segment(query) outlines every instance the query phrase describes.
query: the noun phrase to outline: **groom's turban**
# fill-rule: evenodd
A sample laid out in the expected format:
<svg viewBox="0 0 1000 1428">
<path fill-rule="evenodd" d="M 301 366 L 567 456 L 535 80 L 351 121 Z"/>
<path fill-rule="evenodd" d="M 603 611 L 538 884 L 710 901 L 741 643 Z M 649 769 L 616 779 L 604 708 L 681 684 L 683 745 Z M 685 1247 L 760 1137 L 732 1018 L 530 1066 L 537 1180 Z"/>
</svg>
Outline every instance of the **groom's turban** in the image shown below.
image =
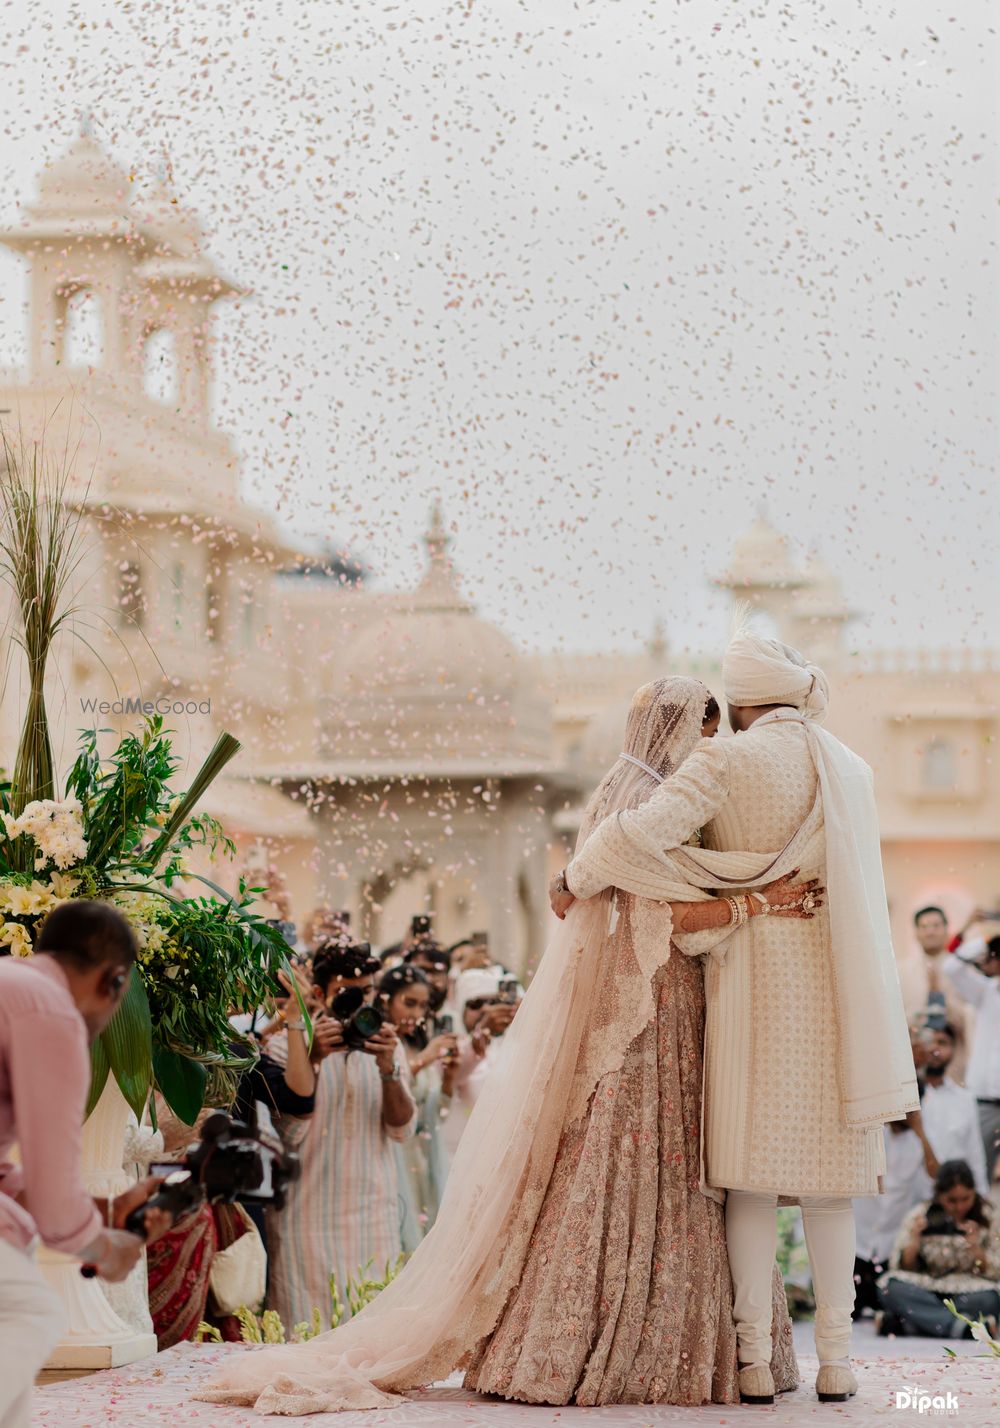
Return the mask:
<svg viewBox="0 0 1000 1428">
<path fill-rule="evenodd" d="M 727 702 L 735 706 L 792 705 L 811 718 L 822 718 L 826 713 L 829 695 L 829 684 L 822 670 L 808 663 L 800 653 L 778 641 L 745 630 L 733 636 L 723 660 L 723 678 Z"/>
</svg>

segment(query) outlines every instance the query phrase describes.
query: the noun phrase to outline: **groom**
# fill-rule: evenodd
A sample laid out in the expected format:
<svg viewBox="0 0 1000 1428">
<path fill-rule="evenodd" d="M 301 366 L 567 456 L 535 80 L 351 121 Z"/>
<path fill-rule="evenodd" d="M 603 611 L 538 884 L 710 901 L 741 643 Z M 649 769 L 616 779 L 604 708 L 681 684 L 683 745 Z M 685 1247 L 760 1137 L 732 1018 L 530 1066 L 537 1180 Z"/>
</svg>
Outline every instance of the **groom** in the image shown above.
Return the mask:
<svg viewBox="0 0 1000 1428">
<path fill-rule="evenodd" d="M 708 960 L 703 1151 L 705 1189 L 725 1201 L 739 1350 L 741 1396 L 748 1402 L 774 1402 L 771 1370 L 771 1279 L 776 1247 L 777 1204 L 800 1203 L 817 1304 L 815 1331 L 820 1368 L 815 1388 L 821 1401 L 844 1402 L 858 1390 L 849 1362 L 855 1242 L 851 1197 L 879 1193 L 884 1164 L 882 1125 L 918 1105 L 905 1021 L 890 940 L 870 769 L 816 723 L 825 714 L 829 687 L 824 674 L 788 647 L 745 630 L 735 636 L 724 658 L 723 675 L 734 739 L 708 741 L 640 808 L 610 817 L 598 826 L 553 888 L 553 907 L 561 915 L 575 898 L 590 898 L 615 882 L 613 870 L 651 849 L 678 849 L 700 828 L 705 849 L 779 854 L 812 816 L 822 813 L 822 831 L 809 844 L 815 864 L 800 871 L 826 883 L 829 903 L 808 920 L 757 917 L 733 933 L 724 960 Z"/>
</svg>

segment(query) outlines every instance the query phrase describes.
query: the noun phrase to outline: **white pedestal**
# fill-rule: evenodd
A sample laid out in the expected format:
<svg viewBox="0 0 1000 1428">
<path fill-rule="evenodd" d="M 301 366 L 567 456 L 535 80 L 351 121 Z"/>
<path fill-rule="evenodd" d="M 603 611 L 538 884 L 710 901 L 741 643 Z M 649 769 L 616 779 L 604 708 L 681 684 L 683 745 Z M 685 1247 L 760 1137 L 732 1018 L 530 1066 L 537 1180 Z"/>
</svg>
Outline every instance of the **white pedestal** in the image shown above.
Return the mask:
<svg viewBox="0 0 1000 1428">
<path fill-rule="evenodd" d="M 37 1258 L 44 1277 L 62 1301 L 67 1329 L 46 1365 L 46 1370 L 111 1368 L 121 1366 L 156 1354 L 157 1345 L 148 1308 L 145 1256 L 122 1286 L 106 1286 L 98 1279 L 84 1279 L 80 1272 L 80 1261 L 41 1247 Z M 127 1130 L 137 1124 L 112 1075 L 98 1104 L 84 1127 L 82 1149 L 84 1182 L 89 1194 L 102 1197 L 118 1195 L 131 1183 L 122 1165 Z"/>
</svg>

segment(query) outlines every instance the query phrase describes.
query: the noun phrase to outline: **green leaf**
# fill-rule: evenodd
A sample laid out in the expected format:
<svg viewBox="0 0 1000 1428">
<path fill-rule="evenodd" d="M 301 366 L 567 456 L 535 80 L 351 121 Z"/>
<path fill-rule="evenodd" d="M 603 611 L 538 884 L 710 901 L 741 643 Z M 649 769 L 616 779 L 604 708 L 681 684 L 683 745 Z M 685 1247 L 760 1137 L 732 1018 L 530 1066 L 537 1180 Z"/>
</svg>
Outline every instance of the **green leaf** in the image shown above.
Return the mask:
<svg viewBox="0 0 1000 1428">
<path fill-rule="evenodd" d="M 152 1028 L 149 1005 L 145 989 L 137 969 L 133 968 L 123 1000 L 102 1037 L 112 1072 L 126 1100 L 140 1120 L 152 1086 Z"/>
<path fill-rule="evenodd" d="M 85 1111 L 85 1119 L 91 1115 L 102 1095 L 110 1072 L 110 1063 L 102 1034 L 91 1046 L 91 1084 Z"/>
<path fill-rule="evenodd" d="M 173 1050 L 157 1047 L 153 1053 L 153 1064 L 157 1084 L 171 1110 L 186 1124 L 193 1125 L 203 1107 L 208 1073 L 203 1065 Z"/>
</svg>

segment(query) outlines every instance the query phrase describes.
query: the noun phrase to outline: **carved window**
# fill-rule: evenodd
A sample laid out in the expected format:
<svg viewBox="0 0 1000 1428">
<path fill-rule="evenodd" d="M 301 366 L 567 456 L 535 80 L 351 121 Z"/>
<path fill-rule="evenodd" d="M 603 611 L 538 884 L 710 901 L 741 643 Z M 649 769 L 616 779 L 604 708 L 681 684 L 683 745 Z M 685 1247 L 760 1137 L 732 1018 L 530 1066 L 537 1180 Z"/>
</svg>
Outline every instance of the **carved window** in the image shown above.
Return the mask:
<svg viewBox="0 0 1000 1428">
<path fill-rule="evenodd" d="M 143 388 L 147 396 L 153 400 L 165 404 L 176 404 L 179 393 L 176 346 L 173 333 L 166 329 L 158 328 L 149 332 L 143 345 Z"/>
<path fill-rule="evenodd" d="M 119 619 L 121 624 L 128 625 L 143 626 L 145 608 L 140 565 L 135 559 L 121 562 L 119 567 L 118 596 Z"/>
<path fill-rule="evenodd" d="M 62 350 L 65 364 L 71 368 L 93 367 L 100 363 L 103 347 L 101 316 L 99 298 L 91 287 L 79 287 L 67 296 L 63 309 Z"/>
<path fill-rule="evenodd" d="M 940 737 L 933 737 L 926 746 L 923 756 L 923 785 L 926 789 L 934 791 L 947 791 L 956 787 L 958 774 L 955 748 L 952 742 Z"/>
</svg>

